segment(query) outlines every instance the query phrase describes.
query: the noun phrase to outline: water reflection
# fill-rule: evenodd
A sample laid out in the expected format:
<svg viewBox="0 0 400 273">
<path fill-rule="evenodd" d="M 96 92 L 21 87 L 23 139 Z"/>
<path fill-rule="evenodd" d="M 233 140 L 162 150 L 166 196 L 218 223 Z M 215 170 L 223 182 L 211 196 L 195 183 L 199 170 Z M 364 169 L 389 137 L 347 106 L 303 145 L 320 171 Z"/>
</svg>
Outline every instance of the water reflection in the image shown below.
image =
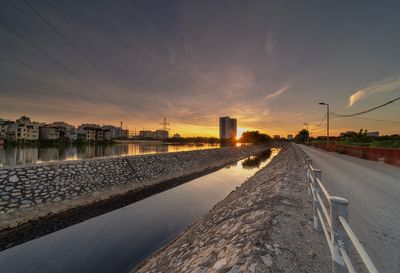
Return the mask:
<svg viewBox="0 0 400 273">
<path fill-rule="evenodd" d="M 271 156 L 257 167 L 251 169 L 243 167 L 243 160 L 215 172 L 193 180 L 172 189 L 163 192 L 116 210 L 20 245 L 0 252 L 0 267 L 4 272 L 11 273 L 33 272 L 42 273 L 98 272 L 109 273 L 119 273 L 128 272 L 137 264 L 159 248 L 170 242 L 189 225 L 204 214 L 260 168 L 265 166 L 280 150 L 272 149 Z"/>
<path fill-rule="evenodd" d="M 104 145 L 60 146 L 54 147 L 4 147 L 0 145 L 0 166 L 9 166 L 31 164 L 53 161 L 72 160 L 84 159 L 100 157 L 121 156 L 148 154 L 183 151 L 212 148 L 218 148 L 220 144 L 213 144 L 191 145 L 190 144 L 180 145 L 157 143 L 122 143 L 124 144 Z"/>
<path fill-rule="evenodd" d="M 242 165 L 243 169 L 248 169 L 248 170 L 260 167 L 262 163 L 269 159 L 271 155 L 271 150 L 267 150 L 263 152 L 254 156 L 248 158 L 242 161 Z"/>
</svg>

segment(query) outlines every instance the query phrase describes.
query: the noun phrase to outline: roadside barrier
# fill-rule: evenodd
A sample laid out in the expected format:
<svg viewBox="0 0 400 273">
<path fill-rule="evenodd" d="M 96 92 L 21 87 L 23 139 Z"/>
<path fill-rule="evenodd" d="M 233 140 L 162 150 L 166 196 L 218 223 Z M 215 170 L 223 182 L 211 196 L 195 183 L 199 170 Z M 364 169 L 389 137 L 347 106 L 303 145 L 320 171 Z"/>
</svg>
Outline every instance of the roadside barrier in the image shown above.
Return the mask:
<svg viewBox="0 0 400 273">
<path fill-rule="evenodd" d="M 350 251 L 350 243 L 358 254 L 369 273 L 379 273 L 379 272 L 349 225 L 348 206 L 349 202 L 343 198 L 335 196 L 331 196 L 322 183 L 322 171 L 313 167 L 311 158 L 301 149 L 305 165 L 307 180 L 309 184 L 308 192 L 313 201 L 313 220 L 314 230 L 319 232 L 323 231 L 331 253 L 332 261 L 332 273 L 357 273 L 351 260 Z"/>
<path fill-rule="evenodd" d="M 391 165 L 400 166 L 400 149 L 388 148 L 363 147 L 343 145 L 338 144 L 334 143 L 329 143 L 329 151 L 338 153 L 369 160 L 373 161 L 377 161 L 382 163 L 386 163 Z M 327 150 L 326 144 L 317 143 L 312 145 L 321 149 Z"/>
</svg>

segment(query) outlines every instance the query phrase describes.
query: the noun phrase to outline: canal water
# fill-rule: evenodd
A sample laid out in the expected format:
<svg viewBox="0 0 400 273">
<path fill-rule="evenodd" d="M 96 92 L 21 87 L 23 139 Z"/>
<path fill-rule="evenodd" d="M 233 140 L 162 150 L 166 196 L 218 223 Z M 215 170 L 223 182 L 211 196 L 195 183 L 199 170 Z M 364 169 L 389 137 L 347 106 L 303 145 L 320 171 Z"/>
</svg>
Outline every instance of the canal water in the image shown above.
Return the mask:
<svg viewBox="0 0 400 273">
<path fill-rule="evenodd" d="M 0 144 L 0 166 L 10 166 L 41 163 L 44 162 L 56 161 L 75 160 L 93 158 L 117 156 L 124 156 L 148 154 L 185 151 L 212 148 L 218 148 L 220 144 L 167 144 L 160 142 L 140 142 L 138 143 L 118 143 L 110 145 L 86 145 L 76 146 L 72 145 L 48 147 L 5 147 Z"/>
<path fill-rule="evenodd" d="M 217 203 L 223 199 L 233 190 L 260 169 L 269 163 L 275 155 L 279 154 L 279 149 L 272 149 L 271 151 L 239 161 L 215 172 L 190 181 L 186 183 L 127 206 L 20 245 L 0 252 L 0 271 L 10 273 L 40 273 L 84 273 L 126 273 L 156 250 L 170 242 L 189 225 L 206 213 Z"/>
</svg>

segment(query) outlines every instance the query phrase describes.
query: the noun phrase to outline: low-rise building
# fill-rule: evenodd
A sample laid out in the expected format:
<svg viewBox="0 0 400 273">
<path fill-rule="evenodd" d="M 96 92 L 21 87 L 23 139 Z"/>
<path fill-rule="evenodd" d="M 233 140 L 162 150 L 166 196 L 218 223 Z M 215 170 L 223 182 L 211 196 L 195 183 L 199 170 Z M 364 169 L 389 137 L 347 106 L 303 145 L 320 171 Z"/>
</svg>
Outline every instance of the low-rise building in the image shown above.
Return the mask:
<svg viewBox="0 0 400 273">
<path fill-rule="evenodd" d="M 149 130 L 142 130 L 140 131 L 139 132 L 139 136 L 142 138 L 153 138 L 154 134 L 153 135 L 153 131 Z"/>
<path fill-rule="evenodd" d="M 0 120 L 0 139 L 4 139 L 8 138 L 8 134 L 10 127 L 14 122 L 9 120 L 1 119 Z"/>
<path fill-rule="evenodd" d="M 39 138 L 39 123 L 35 122 L 32 122 L 29 117 L 23 116 L 19 119 L 17 119 L 15 123 L 9 124 L 7 133 L 11 139 L 17 140 L 27 140 L 31 141 L 40 139 Z"/>
<path fill-rule="evenodd" d="M 110 131 L 110 139 L 125 139 L 129 138 L 129 130 L 120 128 L 122 127 L 118 127 L 111 125 L 105 125 L 101 127 L 103 128 L 101 129 Z"/>
<path fill-rule="evenodd" d="M 287 140 L 291 141 L 292 139 L 293 141 L 294 137 L 292 134 L 288 134 L 287 136 Z"/>
<path fill-rule="evenodd" d="M 104 140 L 109 140 L 113 139 L 111 137 L 111 131 L 109 130 L 103 129 L 103 136 Z"/>
<path fill-rule="evenodd" d="M 97 139 L 97 132 L 99 128 L 100 130 L 100 126 L 95 124 L 83 124 L 79 126 L 77 131 L 78 135 L 78 137 L 80 137 L 90 142 L 98 140 Z"/>
<path fill-rule="evenodd" d="M 58 127 L 54 127 L 49 125 L 44 125 L 46 126 L 41 126 L 39 129 L 39 138 L 42 140 L 57 140 L 59 137 L 60 139 L 60 130 Z"/>
<path fill-rule="evenodd" d="M 168 139 L 169 135 L 169 132 L 166 130 L 156 130 L 155 133 L 155 137 L 156 139 L 160 139 L 163 140 Z"/>
<path fill-rule="evenodd" d="M 148 130 L 141 130 L 140 132 L 139 130 L 139 135 L 141 138 L 152 139 L 164 140 L 168 138 L 169 134 L 170 133 L 166 130 L 158 130 L 154 131 Z"/>
<path fill-rule="evenodd" d="M 278 140 L 280 139 L 280 135 L 275 135 L 274 134 L 273 139 Z"/>
<path fill-rule="evenodd" d="M 375 131 L 371 132 L 367 132 L 367 136 L 372 137 L 379 137 L 379 131 Z"/>
<path fill-rule="evenodd" d="M 127 129 L 121 129 L 121 138 L 124 139 L 128 139 L 129 137 L 129 130 Z"/>
<path fill-rule="evenodd" d="M 77 131 L 75 127 L 76 126 L 71 125 L 61 121 L 57 121 L 59 122 L 54 122 L 50 124 L 50 125 L 59 129 L 60 131 L 60 137 L 64 137 L 69 139 L 71 140 L 75 140 L 78 138 Z"/>
</svg>

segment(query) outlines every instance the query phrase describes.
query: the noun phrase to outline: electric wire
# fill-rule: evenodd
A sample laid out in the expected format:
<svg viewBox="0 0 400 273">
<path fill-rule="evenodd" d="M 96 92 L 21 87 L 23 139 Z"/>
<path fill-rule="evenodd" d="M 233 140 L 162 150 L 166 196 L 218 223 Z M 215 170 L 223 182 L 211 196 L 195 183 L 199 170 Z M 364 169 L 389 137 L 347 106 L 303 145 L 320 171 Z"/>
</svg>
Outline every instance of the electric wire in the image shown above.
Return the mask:
<svg viewBox="0 0 400 273">
<path fill-rule="evenodd" d="M 122 107 L 120 104 L 97 88 L 85 80 L 74 72 L 68 67 L 52 55 L 48 53 L 32 40 L 27 37 L 21 33 L 12 26 L 5 21 L 4 21 L 2 17 L 0 15 L 0 24 L 2 24 L 9 32 L 13 34 L 20 39 L 29 44 L 33 47 L 41 54 L 48 57 L 63 68 L 66 71 L 74 77 L 92 89 L 97 91 L 107 99 L 115 104 L 120 106 L 122 110 L 130 115 L 132 115 L 132 111 L 131 113 L 129 109 L 126 109 L 126 107 Z"/>
<path fill-rule="evenodd" d="M 8 3 L 12 6 L 20 13 L 29 20 L 31 24 L 41 31 L 43 31 L 42 27 L 35 21 L 24 11 L 20 8 L 11 0 L 7 0 Z M 59 46 L 65 50 L 72 58 L 81 64 L 86 65 L 86 64 L 82 62 L 80 58 L 78 58 L 65 46 L 56 39 L 55 39 L 50 35 L 46 36 L 48 37 Z"/>
<path fill-rule="evenodd" d="M 388 105 L 398 100 L 400 100 L 400 97 L 398 97 L 385 103 L 369 109 L 356 113 L 350 114 L 344 115 L 346 114 L 338 114 L 330 111 L 331 114 L 340 117 L 350 117 L 357 116 L 363 114 L 368 113 L 383 107 Z"/>
<path fill-rule="evenodd" d="M 370 118 L 354 117 L 343 117 L 346 118 L 350 118 L 362 120 L 371 121 L 379 122 L 390 123 L 395 123 L 400 124 L 400 121 L 396 120 L 391 120 L 375 119 Z"/>
<path fill-rule="evenodd" d="M 114 88 L 114 92 L 120 90 L 113 84 L 108 75 L 97 69 L 98 65 L 94 65 L 92 61 L 88 59 L 84 53 L 78 48 L 63 34 L 47 19 L 41 15 L 39 11 L 32 6 L 27 0 L 21 0 L 27 6 L 43 21 L 56 33 L 74 50 L 81 56 L 79 58 L 75 56 L 63 45 L 60 46 L 70 55 L 81 64 L 85 65 L 87 67 L 92 68 L 95 73 L 102 78 L 106 78 L 113 85 L 109 87 Z M 121 104 L 90 83 L 80 77 L 65 65 L 53 56 L 49 54 L 47 54 L 50 58 L 61 66 L 65 70 L 70 74 L 91 88 L 99 92 L 104 97 L 108 100 L 119 106 L 122 110 L 131 116 L 133 114 L 130 107 L 121 105 Z M 46 55 L 37 44 L 19 32 L 13 27 L 9 24 L 3 20 L 1 23 L 6 26 L 6 29 L 21 39 L 25 40 L 35 47 L 35 49 L 44 55 Z M 32 18 L 21 10 L 14 3 L 10 3 L 12 6 L 25 16 L 32 22 L 34 22 Z M 137 103 L 128 98 L 128 99 L 131 104 L 135 104 L 135 108 L 142 108 Z M 56 11 L 57 15 L 61 18 L 60 14 L 48 3 L 49 7 Z M 68 21 L 63 18 L 65 24 Z M 39 24 L 34 23 L 37 28 Z M 52 39 L 54 40 L 59 44 L 58 40 Z M 71 25 L 67 24 L 70 29 Z M 84 59 L 85 63 L 81 61 Z M 135 115 L 138 116 L 137 112 Z M 95 52 L 93 49 L 91 51 Z M 76 30 L 74 33 L 76 34 Z"/>
<path fill-rule="evenodd" d="M 122 84 L 125 88 L 129 88 L 127 83 L 119 77 L 117 77 L 110 66 L 98 52 L 95 48 L 91 46 L 79 32 L 73 26 L 60 11 L 56 4 L 48 0 L 47 4 L 57 15 L 61 20 L 72 32 L 86 47 L 96 58 L 102 68 L 106 70 L 107 73 L 100 69 L 98 69 L 98 73 L 108 80 L 109 83 L 111 83 L 113 89 L 118 92 L 120 89 L 115 83 L 116 81 Z M 128 97 L 124 100 L 129 100 L 129 104 L 134 104 L 136 109 L 143 109 L 143 107 L 135 101 Z M 86 55 L 79 52 L 82 57 L 93 67 L 95 68 L 99 66 L 98 64 L 94 64 L 90 59 L 86 57 Z M 142 116 L 136 113 L 136 116 Z"/>
</svg>

